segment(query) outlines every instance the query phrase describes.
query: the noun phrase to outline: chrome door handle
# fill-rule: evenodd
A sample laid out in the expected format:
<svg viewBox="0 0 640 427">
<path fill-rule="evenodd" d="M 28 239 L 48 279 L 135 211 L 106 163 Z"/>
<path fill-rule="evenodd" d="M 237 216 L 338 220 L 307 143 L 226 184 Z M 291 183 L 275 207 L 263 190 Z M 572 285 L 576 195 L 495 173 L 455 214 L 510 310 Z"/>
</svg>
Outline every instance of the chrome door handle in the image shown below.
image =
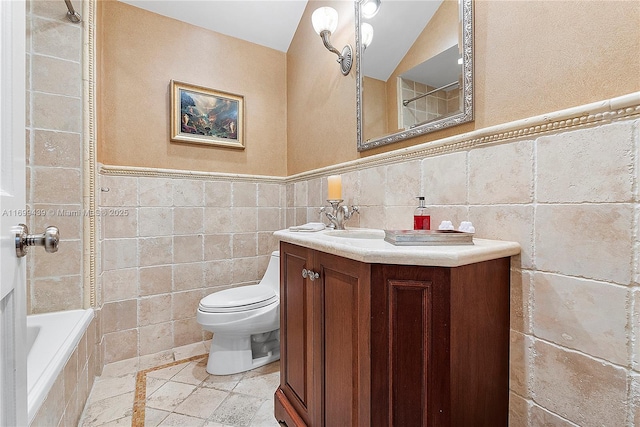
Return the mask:
<svg viewBox="0 0 640 427">
<path fill-rule="evenodd" d="M 24 257 L 27 253 L 28 246 L 43 246 L 48 253 L 53 253 L 58 250 L 59 238 L 59 231 L 57 227 L 53 226 L 48 226 L 43 234 L 29 234 L 28 227 L 24 224 L 19 224 L 15 230 L 15 244 L 17 257 Z"/>
</svg>

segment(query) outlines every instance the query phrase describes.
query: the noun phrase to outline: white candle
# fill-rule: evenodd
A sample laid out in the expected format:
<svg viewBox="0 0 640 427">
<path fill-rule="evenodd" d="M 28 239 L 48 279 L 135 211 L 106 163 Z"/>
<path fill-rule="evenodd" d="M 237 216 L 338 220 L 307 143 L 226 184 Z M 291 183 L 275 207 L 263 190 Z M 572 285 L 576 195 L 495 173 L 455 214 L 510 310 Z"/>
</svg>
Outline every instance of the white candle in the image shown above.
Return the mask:
<svg viewBox="0 0 640 427">
<path fill-rule="evenodd" d="M 342 199 L 341 190 L 341 175 L 334 175 L 327 178 L 328 182 L 328 200 L 338 200 Z"/>
</svg>

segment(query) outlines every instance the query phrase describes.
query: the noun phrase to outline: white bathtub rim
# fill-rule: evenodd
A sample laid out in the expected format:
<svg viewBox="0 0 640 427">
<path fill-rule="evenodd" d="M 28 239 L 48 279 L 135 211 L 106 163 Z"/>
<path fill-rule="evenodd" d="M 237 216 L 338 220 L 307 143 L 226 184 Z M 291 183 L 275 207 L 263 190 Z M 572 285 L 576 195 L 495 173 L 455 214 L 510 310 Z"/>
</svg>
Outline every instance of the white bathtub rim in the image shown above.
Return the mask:
<svg viewBox="0 0 640 427">
<path fill-rule="evenodd" d="M 93 309 L 78 309 L 65 311 L 39 314 L 27 316 L 27 326 L 38 320 L 44 321 L 59 316 L 72 316 L 76 318 L 76 322 L 68 333 L 59 344 L 60 350 L 56 352 L 43 369 L 40 369 L 41 373 L 35 381 L 31 384 L 30 378 L 27 385 L 28 395 L 28 422 L 31 423 L 58 377 L 63 370 L 67 362 L 78 345 L 95 314 Z M 27 356 L 28 379 L 30 365 L 29 356 Z"/>
</svg>

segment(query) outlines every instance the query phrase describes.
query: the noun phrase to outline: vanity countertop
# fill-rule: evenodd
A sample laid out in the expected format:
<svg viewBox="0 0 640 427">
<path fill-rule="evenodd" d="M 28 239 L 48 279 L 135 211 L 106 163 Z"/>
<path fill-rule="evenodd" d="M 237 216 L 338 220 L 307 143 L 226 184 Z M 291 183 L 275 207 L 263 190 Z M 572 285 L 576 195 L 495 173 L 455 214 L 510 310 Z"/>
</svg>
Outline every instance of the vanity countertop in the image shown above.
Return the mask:
<svg viewBox="0 0 640 427">
<path fill-rule="evenodd" d="M 455 267 L 519 254 L 521 249 L 519 243 L 515 242 L 473 238 L 474 245 L 450 246 L 396 246 L 384 240 L 384 230 L 351 228 L 346 230 L 345 236 L 358 236 L 350 237 L 335 236 L 341 231 L 327 230 L 314 232 L 290 231 L 288 229 L 277 231 L 273 234 L 278 240 L 367 263 L 410 265 L 449 267 Z"/>
</svg>

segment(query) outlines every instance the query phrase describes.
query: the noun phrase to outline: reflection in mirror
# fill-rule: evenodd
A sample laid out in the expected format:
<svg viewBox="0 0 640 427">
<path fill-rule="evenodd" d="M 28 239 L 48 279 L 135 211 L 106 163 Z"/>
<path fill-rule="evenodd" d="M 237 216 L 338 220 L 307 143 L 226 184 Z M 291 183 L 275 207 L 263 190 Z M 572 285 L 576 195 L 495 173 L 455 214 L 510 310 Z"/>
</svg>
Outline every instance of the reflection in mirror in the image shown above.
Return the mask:
<svg viewBox="0 0 640 427">
<path fill-rule="evenodd" d="M 399 128 L 406 130 L 462 111 L 460 91 L 462 86 L 461 79 L 461 64 L 457 64 L 460 56 L 457 44 L 448 49 L 406 71 L 399 76 L 399 81 L 401 98 L 399 107 Z"/>
<path fill-rule="evenodd" d="M 365 0 L 356 1 L 356 60 L 357 126 L 358 152 L 450 127 L 473 120 L 472 0 L 426 0 L 418 2 L 409 0 L 382 0 L 379 13 L 373 18 L 364 18 L 360 7 Z M 361 42 L 361 26 L 364 22 L 371 24 L 376 35 L 371 45 L 364 48 Z"/>
</svg>

